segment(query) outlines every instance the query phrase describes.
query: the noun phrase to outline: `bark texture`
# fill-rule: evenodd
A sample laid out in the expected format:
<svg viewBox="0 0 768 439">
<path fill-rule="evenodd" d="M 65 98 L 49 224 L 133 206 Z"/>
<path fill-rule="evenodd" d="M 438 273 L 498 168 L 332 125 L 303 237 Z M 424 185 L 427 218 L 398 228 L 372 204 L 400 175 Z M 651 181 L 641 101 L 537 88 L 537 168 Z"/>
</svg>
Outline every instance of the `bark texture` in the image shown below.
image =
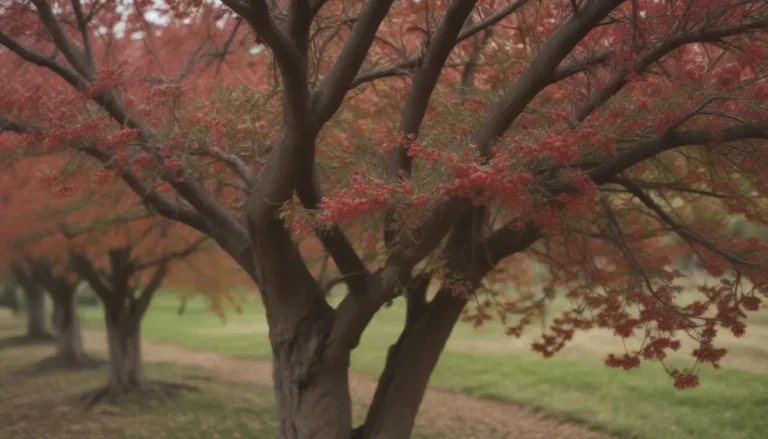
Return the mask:
<svg viewBox="0 0 768 439">
<path fill-rule="evenodd" d="M 351 431 L 351 401 L 348 385 L 349 350 L 338 347 L 330 338 L 334 322 L 334 310 L 326 303 L 324 292 L 306 269 L 300 254 L 281 222 L 274 220 L 261 227 L 252 227 L 252 232 L 261 238 L 255 249 L 255 259 L 258 263 L 256 276 L 267 311 L 273 355 L 273 377 L 281 439 L 329 439 L 348 438 Z"/>
<path fill-rule="evenodd" d="M 108 386 L 117 391 L 130 391 L 139 388 L 143 377 L 140 337 L 140 322 L 141 316 L 126 314 L 113 309 L 105 311 L 105 316 L 107 331 L 108 351 L 109 355 L 108 364 L 109 371 Z"/>
<path fill-rule="evenodd" d="M 293 354 L 286 353 L 274 357 L 273 368 L 274 386 L 277 403 L 276 407 L 280 422 L 280 430 L 281 438 L 290 439 L 325 439 L 349 437 L 351 426 L 351 403 L 348 380 L 348 360 L 323 356 L 319 362 L 314 358 L 313 347 L 303 344 L 322 342 L 322 335 L 317 333 L 304 338 Z"/>
</svg>

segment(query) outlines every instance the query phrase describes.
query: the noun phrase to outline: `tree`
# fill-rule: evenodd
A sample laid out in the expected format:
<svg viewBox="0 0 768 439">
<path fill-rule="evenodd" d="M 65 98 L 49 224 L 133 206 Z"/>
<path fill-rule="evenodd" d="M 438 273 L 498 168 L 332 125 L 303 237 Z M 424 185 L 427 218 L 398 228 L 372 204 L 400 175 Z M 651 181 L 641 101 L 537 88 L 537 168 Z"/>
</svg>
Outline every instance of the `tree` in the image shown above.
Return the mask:
<svg viewBox="0 0 768 439">
<path fill-rule="evenodd" d="M 38 213 L 45 207 L 54 207 L 67 202 L 66 197 L 56 197 L 47 189 L 36 183 L 38 172 L 45 170 L 47 164 L 56 169 L 61 165 L 55 160 L 47 160 L 40 163 L 31 163 L 3 166 L 3 171 L 0 177 L 0 200 L 3 207 L 3 214 L 0 220 L 0 243 L 2 247 L 0 254 L 0 263 L 8 267 L 11 274 L 21 288 L 26 302 L 27 335 L 11 342 L 25 343 L 30 342 L 50 342 L 56 338 L 48 331 L 45 308 L 45 288 L 36 276 L 23 253 L 18 251 L 18 240 L 29 235 L 31 231 L 45 226 L 45 222 L 40 220 Z"/>
<path fill-rule="evenodd" d="M 24 340 L 30 342 L 48 342 L 54 339 L 53 335 L 48 331 L 46 322 L 44 293 L 39 284 L 24 265 L 18 262 L 11 263 L 11 269 L 16 281 L 21 287 L 26 302 L 27 330 Z"/>
<path fill-rule="evenodd" d="M 485 2 L 470 0 L 437 1 L 223 0 L 223 5 L 178 0 L 153 8 L 142 2 L 85 3 L 35 0 L 12 3 L 0 20 L 0 42 L 19 63 L 4 68 L 13 81 L 4 94 L 4 129 L 24 135 L 7 140 L 7 149 L 88 156 L 103 164 L 141 197 L 148 208 L 212 237 L 256 282 L 265 304 L 273 353 L 277 410 L 282 438 L 408 438 L 431 373 L 455 324 L 462 316 L 478 324 L 498 313 L 514 336 L 535 319 L 554 295 L 563 294 L 574 303 L 532 347 L 550 357 L 578 330 L 606 326 L 624 338 L 639 330 L 647 336 L 643 345 L 605 360 L 609 366 L 631 368 L 681 347 L 677 334 L 688 333 L 701 344 L 692 353 L 697 362 L 716 365 L 725 353 L 713 343 L 718 328 L 744 334 L 744 310 L 759 308 L 765 285 L 765 246 L 756 240 L 724 237 L 712 223 L 694 221 L 679 205 L 715 203 L 754 222 L 763 222 L 766 190 L 758 176 L 765 168 L 768 3 L 748 0 Z M 402 335 L 391 351 L 365 423 L 353 430 L 347 371 L 351 352 L 378 308 L 404 294 L 409 306 Z M 331 307 L 294 240 L 313 232 L 342 275 L 348 291 L 338 306 Z M 666 255 L 682 243 L 697 252 L 720 285 L 701 285 L 699 299 L 686 304 Z M 494 291 L 494 282 L 517 282 L 510 268 L 524 251 L 530 260 L 545 261 L 550 271 L 539 295 L 512 297 Z M 676 387 L 696 386 L 696 370 L 671 371 Z M 376 246 L 380 256 L 374 264 L 364 264 L 359 247 Z M 440 289 L 429 301 L 425 296 L 426 277 L 440 280 Z M 367 230 L 362 244 L 348 239 L 351 231 Z M 258 40 L 249 59 L 246 30 Z"/>
<path fill-rule="evenodd" d="M 171 262 L 188 257 L 201 248 L 208 238 L 202 237 L 180 249 L 178 245 L 166 245 L 164 251 L 147 254 L 136 241 L 127 240 L 120 246 L 113 245 L 107 252 L 107 270 L 99 270 L 96 264 L 81 250 L 73 249 L 71 255 L 73 268 L 90 286 L 102 302 L 107 330 L 107 340 L 109 355 L 109 376 L 107 385 L 85 395 L 87 407 L 102 401 L 117 402 L 127 394 L 142 393 L 152 395 L 174 396 L 183 390 L 197 390 L 193 387 L 184 384 L 144 380 L 143 371 L 140 329 L 141 321 L 153 297 L 166 276 Z M 142 240 L 149 240 L 155 246 L 164 240 L 168 240 L 168 236 L 157 236 L 162 224 L 154 221 L 145 226 L 145 232 L 140 234 Z M 66 232 L 72 238 L 76 238 L 71 229 Z M 82 227 L 78 233 L 83 233 Z"/>
<path fill-rule="evenodd" d="M 29 257 L 29 264 L 34 277 L 48 292 L 53 302 L 53 325 L 55 332 L 57 344 L 56 354 L 51 358 L 42 360 L 34 369 L 38 371 L 46 371 L 54 368 L 73 368 L 94 367 L 101 363 L 86 355 L 83 346 L 80 322 L 77 311 L 76 294 L 80 279 L 69 270 L 65 261 L 54 264 L 49 258 L 41 257 Z"/>
<path fill-rule="evenodd" d="M 121 186 L 109 186 L 83 192 L 80 197 L 71 197 L 68 204 L 39 213 L 35 228 L 11 243 L 28 248 L 35 254 L 26 256 L 36 280 L 48 290 L 54 303 L 54 320 L 59 348 L 55 357 L 45 362 L 46 365 L 89 366 L 96 363 L 84 355 L 77 315 L 76 292 L 81 279 L 89 286 L 102 304 L 107 331 L 109 377 L 106 385 L 82 396 L 88 407 L 100 402 L 118 403 L 127 394 L 142 394 L 146 396 L 174 396 L 183 390 L 196 390 L 190 386 L 174 383 L 145 380 L 143 373 L 140 337 L 141 320 L 155 294 L 169 273 L 170 265 L 192 258 L 205 249 L 208 239 L 181 225 L 152 215 L 141 206 L 134 193 Z"/>
<path fill-rule="evenodd" d="M 8 308 L 11 312 L 15 314 L 19 312 L 19 306 L 17 294 L 17 286 L 12 282 L 6 281 L 3 286 L 2 294 L 0 292 L 0 306 Z"/>
</svg>

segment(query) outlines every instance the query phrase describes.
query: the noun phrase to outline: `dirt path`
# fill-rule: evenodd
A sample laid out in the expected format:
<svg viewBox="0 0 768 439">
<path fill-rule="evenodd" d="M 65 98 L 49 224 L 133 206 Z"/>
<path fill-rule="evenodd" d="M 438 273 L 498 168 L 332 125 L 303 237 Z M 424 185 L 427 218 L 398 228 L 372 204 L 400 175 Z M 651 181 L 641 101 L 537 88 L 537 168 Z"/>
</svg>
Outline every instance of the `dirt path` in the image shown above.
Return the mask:
<svg viewBox="0 0 768 439">
<path fill-rule="evenodd" d="M 435 390 L 428 390 L 416 422 L 426 430 L 450 433 L 452 437 L 464 439 L 554 439 L 560 438 L 577 439 L 607 439 L 611 437 L 580 425 L 556 420 L 513 405 Z M 200 368 L 213 378 L 232 381 L 250 382 L 271 387 L 272 379 L 272 365 L 265 361 L 238 359 L 215 353 L 194 350 L 174 345 L 143 340 L 143 358 L 150 362 L 164 362 Z M 372 399 L 375 388 L 375 381 L 368 377 L 352 373 L 350 379 L 351 394 L 355 403 L 366 404 Z M 105 351 L 106 345 L 104 333 L 96 331 L 85 331 L 83 335 L 88 348 Z"/>
</svg>

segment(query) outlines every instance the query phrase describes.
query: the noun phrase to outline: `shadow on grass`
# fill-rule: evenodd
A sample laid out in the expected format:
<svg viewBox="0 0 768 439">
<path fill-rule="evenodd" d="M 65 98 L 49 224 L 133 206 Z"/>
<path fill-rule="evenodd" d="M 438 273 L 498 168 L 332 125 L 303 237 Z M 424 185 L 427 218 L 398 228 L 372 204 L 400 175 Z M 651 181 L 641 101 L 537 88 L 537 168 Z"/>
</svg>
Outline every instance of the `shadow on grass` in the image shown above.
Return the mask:
<svg viewBox="0 0 768 439">
<path fill-rule="evenodd" d="M 30 365 L 23 366 L 15 371 L 15 375 L 20 376 L 37 376 L 45 374 L 63 371 L 72 372 L 97 369 L 106 364 L 104 360 L 86 355 L 77 356 L 61 355 L 54 355 L 38 361 Z"/>
<path fill-rule="evenodd" d="M 135 386 L 125 389 L 114 386 L 108 385 L 86 392 L 77 396 L 76 401 L 82 403 L 86 411 L 98 404 L 117 405 L 158 401 L 165 402 L 176 400 L 181 397 L 183 393 L 188 392 L 199 393 L 200 389 L 198 387 L 182 383 L 166 381 L 150 380 L 146 380 Z"/>
<path fill-rule="evenodd" d="M 53 344 L 56 340 L 56 337 L 52 334 L 46 333 L 33 336 L 28 335 L 14 336 L 0 340 L 0 350 L 8 348 Z"/>
</svg>

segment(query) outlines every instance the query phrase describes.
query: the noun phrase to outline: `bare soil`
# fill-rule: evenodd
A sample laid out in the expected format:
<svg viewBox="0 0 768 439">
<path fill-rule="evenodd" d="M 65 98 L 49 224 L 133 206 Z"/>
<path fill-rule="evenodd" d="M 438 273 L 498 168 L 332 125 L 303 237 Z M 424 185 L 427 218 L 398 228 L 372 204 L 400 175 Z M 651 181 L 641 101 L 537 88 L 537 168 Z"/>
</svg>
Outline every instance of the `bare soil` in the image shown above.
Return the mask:
<svg viewBox="0 0 768 439">
<path fill-rule="evenodd" d="M 459 439 L 608 439 L 613 436 L 593 430 L 586 426 L 552 418 L 525 408 L 501 402 L 475 398 L 469 396 L 434 390 L 428 390 L 417 419 L 417 424 L 426 430 L 444 433 L 448 437 Z M 173 345 L 154 342 L 144 339 L 142 343 L 142 355 L 145 360 L 151 362 L 163 362 L 199 368 L 213 379 L 256 383 L 263 386 L 272 386 L 272 367 L 270 362 L 247 359 L 238 359 L 210 352 L 199 351 Z M 365 405 L 372 399 L 376 383 L 369 377 L 353 373 L 349 379 L 353 401 L 357 404 Z M 104 333 L 96 331 L 84 331 L 84 343 L 91 349 L 106 351 L 107 347 Z"/>
</svg>

